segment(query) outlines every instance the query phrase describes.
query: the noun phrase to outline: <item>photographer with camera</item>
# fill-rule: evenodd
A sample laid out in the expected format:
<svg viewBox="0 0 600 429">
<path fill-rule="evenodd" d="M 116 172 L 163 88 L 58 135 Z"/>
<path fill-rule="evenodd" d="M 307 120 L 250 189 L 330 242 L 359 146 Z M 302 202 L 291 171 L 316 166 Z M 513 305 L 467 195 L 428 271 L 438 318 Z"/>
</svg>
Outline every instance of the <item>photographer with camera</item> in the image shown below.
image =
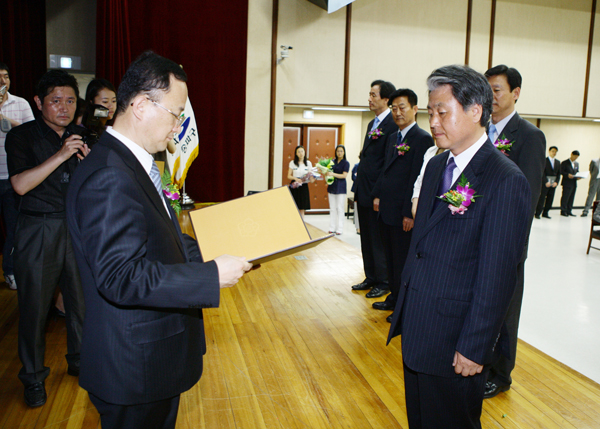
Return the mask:
<svg viewBox="0 0 600 429">
<path fill-rule="evenodd" d="M 23 366 L 18 375 L 25 387 L 25 403 L 31 407 L 42 406 L 47 400 L 44 381 L 49 374 L 49 368 L 44 366 L 45 340 L 45 323 L 56 286 L 60 285 L 63 294 L 66 312 L 68 375 L 79 376 L 79 358 L 84 307 L 80 278 L 66 224 L 65 199 L 71 176 L 81 160 L 89 153 L 89 149 L 78 134 L 67 132 L 67 128 L 74 119 L 78 94 L 77 81 L 73 76 L 62 70 L 49 70 L 39 81 L 34 99 L 42 117 L 11 130 L 6 139 L 6 149 L 11 183 L 17 195 L 18 213 L 14 252 L 15 277 L 19 286 L 17 291 L 20 311 L 18 340 L 19 356 Z"/>
<path fill-rule="evenodd" d="M 14 233 L 17 215 L 15 204 L 14 192 L 9 180 L 6 162 L 5 141 L 7 133 L 13 128 L 34 119 L 33 113 L 29 104 L 25 99 L 15 96 L 9 93 L 10 85 L 10 77 L 8 65 L 0 62 L 0 204 L 6 229 L 6 237 L 3 249 L 3 259 L 2 266 L 5 279 L 8 286 L 13 290 L 17 289 L 17 284 L 14 277 L 12 251 L 14 240 Z"/>
</svg>

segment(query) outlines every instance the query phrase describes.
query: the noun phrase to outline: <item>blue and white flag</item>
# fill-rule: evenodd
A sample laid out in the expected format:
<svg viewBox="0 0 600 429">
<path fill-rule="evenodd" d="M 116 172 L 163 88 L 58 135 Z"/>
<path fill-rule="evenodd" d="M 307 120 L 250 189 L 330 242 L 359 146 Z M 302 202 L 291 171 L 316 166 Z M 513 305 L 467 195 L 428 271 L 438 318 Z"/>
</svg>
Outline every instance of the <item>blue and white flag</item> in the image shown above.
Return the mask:
<svg viewBox="0 0 600 429">
<path fill-rule="evenodd" d="M 198 155 L 198 148 L 199 142 L 197 126 L 193 110 L 188 97 L 184 111 L 186 118 L 182 125 L 182 130 L 173 139 L 176 149 L 175 153 L 172 154 L 167 151 L 167 162 L 173 183 L 179 187 L 183 186 L 188 170 L 192 163 Z"/>
</svg>

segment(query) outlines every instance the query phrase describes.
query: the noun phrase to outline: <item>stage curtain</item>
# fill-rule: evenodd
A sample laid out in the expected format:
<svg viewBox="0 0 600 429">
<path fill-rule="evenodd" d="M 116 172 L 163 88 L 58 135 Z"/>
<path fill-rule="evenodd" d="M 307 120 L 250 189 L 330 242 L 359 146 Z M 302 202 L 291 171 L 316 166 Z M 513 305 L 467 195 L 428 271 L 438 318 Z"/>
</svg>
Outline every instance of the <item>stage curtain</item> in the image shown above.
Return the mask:
<svg viewBox="0 0 600 429">
<path fill-rule="evenodd" d="M 224 201 L 242 196 L 244 183 L 244 123 L 245 115 L 247 28 L 248 10 L 247 0 L 210 1 L 204 0 L 154 1 L 140 0 L 97 0 L 98 13 L 97 34 L 97 74 L 118 84 L 128 64 L 145 50 L 150 49 L 182 65 L 188 76 L 189 97 L 195 112 L 200 140 L 199 154 L 189 170 L 186 182 L 186 192 L 198 202 Z"/>
<path fill-rule="evenodd" d="M 47 67 L 46 38 L 46 13 L 44 0 L 20 0 L 3 2 L 0 11 L 0 61 L 5 62 L 10 69 L 11 85 L 10 92 L 27 100 L 30 104 L 34 113 L 38 110 L 33 99 L 35 92 L 35 86 L 37 82 L 45 72 Z"/>
</svg>

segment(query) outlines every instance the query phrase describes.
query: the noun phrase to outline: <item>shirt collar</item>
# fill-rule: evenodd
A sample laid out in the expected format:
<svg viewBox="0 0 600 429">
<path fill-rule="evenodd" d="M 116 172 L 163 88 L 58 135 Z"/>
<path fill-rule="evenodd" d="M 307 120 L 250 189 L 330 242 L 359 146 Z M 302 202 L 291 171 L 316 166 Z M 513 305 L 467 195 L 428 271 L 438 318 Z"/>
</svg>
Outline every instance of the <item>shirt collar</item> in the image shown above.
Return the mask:
<svg viewBox="0 0 600 429">
<path fill-rule="evenodd" d="M 376 117 L 379 118 L 379 125 L 387 117 L 390 112 L 389 108 L 386 108 L 381 114 Z"/>
<path fill-rule="evenodd" d="M 455 163 L 460 172 L 463 172 L 466 167 L 469 163 L 473 157 L 488 139 L 488 135 L 484 132 L 482 136 L 471 146 L 457 156 L 454 156 L 450 150 L 449 155 L 448 161 L 451 157 L 455 159 Z"/>
<path fill-rule="evenodd" d="M 416 125 L 416 121 L 411 124 L 403 129 L 404 130 L 398 130 L 400 131 L 402 136 L 402 139 L 403 141 L 409 131 Z"/>
<path fill-rule="evenodd" d="M 149 176 L 152 165 L 154 161 L 153 157 L 147 151 L 127 137 L 118 132 L 114 130 L 112 126 L 108 126 L 106 131 L 112 135 L 124 144 L 134 155 L 138 160 Z"/>
<path fill-rule="evenodd" d="M 514 109 L 512 113 L 511 113 L 496 124 L 494 124 L 496 128 L 498 134 L 498 138 L 500 138 L 500 134 L 501 136 L 503 130 L 512 117 L 517 113 Z"/>
</svg>

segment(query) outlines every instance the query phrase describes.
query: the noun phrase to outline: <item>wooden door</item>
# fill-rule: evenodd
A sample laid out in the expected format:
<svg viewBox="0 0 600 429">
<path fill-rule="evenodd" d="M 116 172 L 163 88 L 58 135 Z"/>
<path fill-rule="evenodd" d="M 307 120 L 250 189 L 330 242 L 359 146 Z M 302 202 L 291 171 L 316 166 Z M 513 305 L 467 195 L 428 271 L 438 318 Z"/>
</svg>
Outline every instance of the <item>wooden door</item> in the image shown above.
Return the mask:
<svg viewBox="0 0 600 429">
<path fill-rule="evenodd" d="M 291 182 L 287 178 L 289 168 L 289 164 L 294 158 L 295 150 L 298 145 L 302 142 L 302 126 L 284 126 L 283 158 L 282 167 L 282 185 L 286 185 Z"/>
<path fill-rule="evenodd" d="M 308 126 L 306 130 L 306 138 L 308 151 L 307 156 L 314 167 L 320 158 L 331 158 L 335 156 L 335 149 L 338 139 L 338 127 Z M 318 180 L 310 185 L 311 210 L 329 210 L 329 205 L 327 191 L 327 186 L 324 180 Z"/>
<path fill-rule="evenodd" d="M 286 124 L 284 127 L 284 136 L 282 170 L 282 184 L 285 185 L 289 184 L 287 177 L 290 161 L 293 160 L 296 147 L 301 144 L 305 147 L 307 159 L 311 162 L 313 166 L 318 162 L 319 158 L 333 158 L 339 139 L 340 127 L 335 125 L 330 126 L 320 125 L 319 126 L 302 124 L 298 125 Z M 327 192 L 327 186 L 324 180 L 318 180 L 314 183 L 309 185 L 311 201 L 311 211 L 319 212 L 328 211 L 329 207 Z"/>
</svg>

